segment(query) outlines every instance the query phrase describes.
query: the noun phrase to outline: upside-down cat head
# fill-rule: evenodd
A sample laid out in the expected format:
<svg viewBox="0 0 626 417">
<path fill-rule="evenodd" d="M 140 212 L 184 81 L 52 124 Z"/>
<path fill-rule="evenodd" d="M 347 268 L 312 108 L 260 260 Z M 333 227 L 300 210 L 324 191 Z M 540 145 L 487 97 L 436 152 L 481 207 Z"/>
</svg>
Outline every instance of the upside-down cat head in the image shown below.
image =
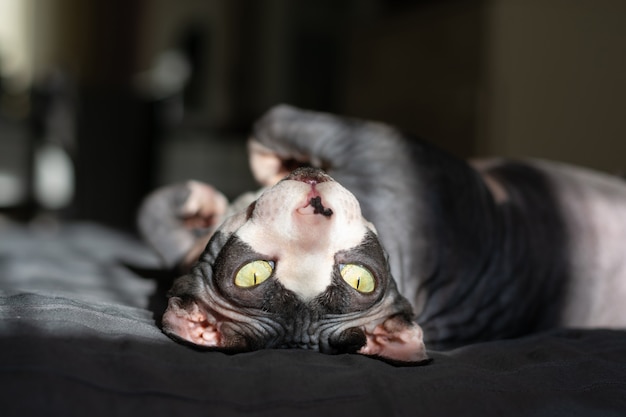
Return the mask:
<svg viewBox="0 0 626 417">
<path fill-rule="evenodd" d="M 359 353 L 404 362 L 420 362 L 427 358 L 420 328 L 413 320 L 413 313 L 409 302 L 400 294 L 390 273 L 385 253 L 378 240 L 373 226 L 363 218 L 358 202 L 350 192 L 319 169 L 300 168 L 266 191 L 244 211 L 227 219 L 213 235 L 199 261 L 189 274 L 178 279 L 169 293 L 169 306 L 163 318 L 163 328 L 167 334 L 198 346 L 235 351 L 247 351 L 268 348 L 300 348 L 317 350 L 324 353 Z"/>
</svg>

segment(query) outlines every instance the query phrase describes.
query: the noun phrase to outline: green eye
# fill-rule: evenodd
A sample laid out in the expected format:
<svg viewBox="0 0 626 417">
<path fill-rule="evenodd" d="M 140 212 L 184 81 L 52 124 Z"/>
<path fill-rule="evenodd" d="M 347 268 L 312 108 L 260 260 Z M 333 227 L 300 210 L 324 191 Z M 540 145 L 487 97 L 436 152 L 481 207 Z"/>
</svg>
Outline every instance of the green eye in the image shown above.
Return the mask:
<svg viewBox="0 0 626 417">
<path fill-rule="evenodd" d="M 340 273 L 343 279 L 353 288 L 363 293 L 371 293 L 375 288 L 375 280 L 373 274 L 365 267 L 355 264 L 347 264 L 343 265 L 340 265 Z"/>
<path fill-rule="evenodd" d="M 235 277 L 235 283 L 238 287 L 247 288 L 255 286 L 267 280 L 272 274 L 274 266 L 274 262 L 271 261 L 257 260 L 244 265 L 237 273 Z"/>
</svg>

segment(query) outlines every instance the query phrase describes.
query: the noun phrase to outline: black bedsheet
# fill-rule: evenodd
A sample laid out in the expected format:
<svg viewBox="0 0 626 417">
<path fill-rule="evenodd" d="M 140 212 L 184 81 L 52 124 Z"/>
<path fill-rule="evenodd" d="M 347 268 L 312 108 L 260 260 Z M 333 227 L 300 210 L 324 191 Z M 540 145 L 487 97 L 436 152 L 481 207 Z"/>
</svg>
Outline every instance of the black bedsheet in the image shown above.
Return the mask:
<svg viewBox="0 0 626 417">
<path fill-rule="evenodd" d="M 237 415 L 298 416 L 448 416 L 459 415 L 494 416 L 621 416 L 626 415 L 626 331 L 562 329 L 518 339 L 478 344 L 448 352 L 431 352 L 433 363 L 417 367 L 398 367 L 357 355 L 330 356 L 313 352 L 292 350 L 269 350 L 234 355 L 196 350 L 173 342 L 160 332 L 148 307 L 156 283 L 132 272 L 126 265 L 130 263 L 150 268 L 159 264 L 151 252 L 132 238 L 91 224 L 74 224 L 53 231 L 14 226 L 0 229 L 0 416 L 96 415 L 192 415 L 221 416 Z"/>
</svg>

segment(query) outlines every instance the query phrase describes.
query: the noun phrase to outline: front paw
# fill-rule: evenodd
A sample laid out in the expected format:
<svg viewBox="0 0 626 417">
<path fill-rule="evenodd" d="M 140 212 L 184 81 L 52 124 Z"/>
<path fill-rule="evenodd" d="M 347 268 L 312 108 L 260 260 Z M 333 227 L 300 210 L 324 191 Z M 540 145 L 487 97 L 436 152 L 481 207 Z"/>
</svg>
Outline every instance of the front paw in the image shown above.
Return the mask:
<svg viewBox="0 0 626 417">
<path fill-rule="evenodd" d="M 184 227 L 196 234 L 204 234 L 203 230 L 214 228 L 221 223 L 228 208 L 228 201 L 224 195 L 211 186 L 197 181 L 188 181 L 185 185 L 187 196 L 175 203 L 175 209 L 177 217 L 181 220 Z"/>
<path fill-rule="evenodd" d="M 139 230 L 146 241 L 153 247 L 163 260 L 166 267 L 186 270 L 198 259 L 212 234 L 216 228 L 222 222 L 228 206 L 228 202 L 225 196 L 211 186 L 195 181 L 160 188 L 147 197 L 139 210 L 138 221 Z"/>
<path fill-rule="evenodd" d="M 211 236 L 224 219 L 229 206 L 227 198 L 221 193 L 211 186 L 197 181 L 190 181 L 185 185 L 189 191 L 188 197 L 179 207 L 178 212 L 178 216 L 181 221 L 184 228 L 193 240 L 193 242 L 190 248 L 179 263 L 179 269 L 183 271 L 189 270 L 198 259 L 204 250 Z"/>
<path fill-rule="evenodd" d="M 268 147 L 262 144 L 253 138 L 248 141 L 248 152 L 250 168 L 254 178 L 258 183 L 264 187 L 269 187 L 274 185 L 289 174 L 293 170 L 299 166 L 307 165 L 303 160 L 300 164 L 294 159 L 282 157 L 277 153 Z"/>
<path fill-rule="evenodd" d="M 251 169 L 256 180 L 264 186 L 271 186 L 299 167 L 315 167 L 327 171 L 341 167 L 353 157 L 353 143 L 360 141 L 361 128 L 364 122 L 320 112 L 303 110 L 287 105 L 279 105 L 272 108 L 255 122 L 248 150 Z"/>
</svg>

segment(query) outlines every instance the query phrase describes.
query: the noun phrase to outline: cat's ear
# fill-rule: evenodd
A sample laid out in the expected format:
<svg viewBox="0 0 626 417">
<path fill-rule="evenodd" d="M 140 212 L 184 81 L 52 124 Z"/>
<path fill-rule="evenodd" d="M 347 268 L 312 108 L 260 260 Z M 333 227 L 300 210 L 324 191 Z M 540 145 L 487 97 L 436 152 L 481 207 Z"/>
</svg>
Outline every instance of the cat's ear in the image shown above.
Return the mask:
<svg viewBox="0 0 626 417">
<path fill-rule="evenodd" d="M 162 318 L 163 329 L 165 333 L 196 345 L 208 347 L 222 347 L 222 339 L 217 321 L 204 309 L 197 303 L 192 301 L 184 303 L 181 298 L 175 297 L 171 297 L 168 302 L 168 307 Z"/>
<path fill-rule="evenodd" d="M 412 363 L 422 362 L 428 359 L 423 339 L 423 333 L 420 327 L 415 323 L 407 320 L 401 316 L 393 316 L 370 330 L 365 329 L 366 340 L 366 344 L 357 352 L 365 355 L 381 357 L 392 361 Z"/>
</svg>

